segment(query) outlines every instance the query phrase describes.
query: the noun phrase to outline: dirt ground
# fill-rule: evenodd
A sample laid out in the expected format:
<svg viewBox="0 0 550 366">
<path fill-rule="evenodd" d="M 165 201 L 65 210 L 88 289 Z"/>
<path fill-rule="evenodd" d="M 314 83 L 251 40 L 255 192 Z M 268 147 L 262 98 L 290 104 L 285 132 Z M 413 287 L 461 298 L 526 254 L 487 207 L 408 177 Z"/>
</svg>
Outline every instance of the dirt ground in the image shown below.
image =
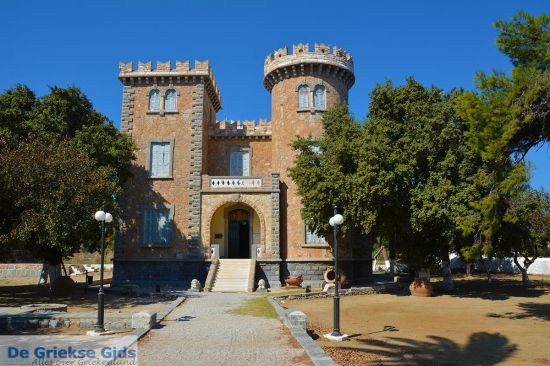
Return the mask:
<svg viewBox="0 0 550 366">
<path fill-rule="evenodd" d="M 48 287 L 43 285 L 37 285 L 37 278 L 33 277 L 16 277 L 4 279 L 0 282 L 0 307 L 17 307 L 34 303 L 59 303 L 68 305 L 68 312 L 81 312 L 96 311 L 97 307 L 97 289 L 88 289 L 85 293 L 84 284 L 84 275 L 80 276 L 70 276 L 77 282 L 77 286 L 70 295 L 58 296 L 50 295 Z M 137 312 L 148 309 L 148 310 L 159 311 L 169 304 L 171 300 L 149 297 L 127 297 L 116 294 L 105 293 L 105 307 L 107 312 Z M 94 274 L 94 279 L 99 278 L 99 274 Z"/>
<path fill-rule="evenodd" d="M 332 313 L 333 299 L 289 300 L 283 304 L 286 308 L 299 309 L 307 314 L 312 336 L 339 365 L 436 365 L 440 366 L 477 365 L 550 365 L 550 287 L 523 288 L 517 279 L 512 280 L 500 278 L 488 285 L 483 279 L 457 281 L 456 290 L 429 298 L 411 297 L 408 293 L 353 296 L 341 296 L 341 330 L 351 336 L 351 341 L 339 343 L 325 341 L 322 335 L 332 330 Z"/>
</svg>

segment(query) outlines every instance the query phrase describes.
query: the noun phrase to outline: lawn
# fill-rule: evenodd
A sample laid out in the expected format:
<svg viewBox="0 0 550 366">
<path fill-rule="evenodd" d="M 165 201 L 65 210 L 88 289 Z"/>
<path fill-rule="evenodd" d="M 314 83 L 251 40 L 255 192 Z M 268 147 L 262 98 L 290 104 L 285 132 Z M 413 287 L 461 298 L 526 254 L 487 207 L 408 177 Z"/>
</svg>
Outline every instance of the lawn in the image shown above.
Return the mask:
<svg viewBox="0 0 550 366">
<path fill-rule="evenodd" d="M 276 318 L 277 314 L 275 310 L 268 300 L 266 296 L 261 296 L 246 300 L 240 307 L 233 309 L 227 311 L 227 313 L 235 315 L 242 315 L 258 317 L 272 318 Z"/>
<path fill-rule="evenodd" d="M 517 279 L 496 279 L 491 285 L 482 279 L 457 281 L 457 287 L 455 291 L 428 298 L 411 297 L 404 293 L 354 296 L 342 296 L 341 301 L 341 329 L 352 337 L 349 342 L 335 343 L 327 341 L 321 336 L 332 330 L 332 298 L 285 301 L 284 307 L 303 310 L 308 316 L 309 327 L 312 335 L 331 357 L 341 365 L 476 365 L 550 365 L 550 289 L 546 287 L 523 288 Z"/>
</svg>

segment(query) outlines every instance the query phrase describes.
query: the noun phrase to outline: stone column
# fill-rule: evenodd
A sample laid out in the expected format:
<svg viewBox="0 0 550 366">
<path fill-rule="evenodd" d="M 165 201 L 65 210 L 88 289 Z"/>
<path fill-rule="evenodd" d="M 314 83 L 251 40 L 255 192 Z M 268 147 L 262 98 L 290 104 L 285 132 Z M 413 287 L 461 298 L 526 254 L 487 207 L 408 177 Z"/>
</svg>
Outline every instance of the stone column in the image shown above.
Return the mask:
<svg viewBox="0 0 550 366">
<path fill-rule="evenodd" d="M 203 122 L 204 84 L 202 78 L 193 86 L 192 103 L 191 138 L 191 155 L 189 185 L 190 196 L 189 213 L 188 241 L 190 248 L 190 256 L 195 257 L 200 257 L 204 255 L 200 242 L 201 208 L 201 179 L 203 155 Z"/>
<path fill-rule="evenodd" d="M 271 191 L 272 189 L 271 198 L 271 223 L 271 256 L 274 260 L 280 258 L 280 198 L 279 200 L 280 190 L 279 186 L 280 182 L 279 180 L 280 174 L 278 173 L 271 173 Z"/>
</svg>

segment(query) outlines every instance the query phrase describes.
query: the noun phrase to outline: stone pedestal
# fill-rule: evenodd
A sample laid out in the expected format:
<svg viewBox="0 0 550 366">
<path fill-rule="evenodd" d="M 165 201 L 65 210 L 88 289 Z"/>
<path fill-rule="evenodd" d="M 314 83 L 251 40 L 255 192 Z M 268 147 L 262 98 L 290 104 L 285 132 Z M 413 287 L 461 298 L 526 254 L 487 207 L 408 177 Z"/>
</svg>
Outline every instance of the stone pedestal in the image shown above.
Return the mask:
<svg viewBox="0 0 550 366">
<path fill-rule="evenodd" d="M 157 313 L 149 310 L 144 310 L 146 311 L 139 312 L 132 315 L 131 327 L 135 329 L 151 329 L 156 323 Z"/>
</svg>

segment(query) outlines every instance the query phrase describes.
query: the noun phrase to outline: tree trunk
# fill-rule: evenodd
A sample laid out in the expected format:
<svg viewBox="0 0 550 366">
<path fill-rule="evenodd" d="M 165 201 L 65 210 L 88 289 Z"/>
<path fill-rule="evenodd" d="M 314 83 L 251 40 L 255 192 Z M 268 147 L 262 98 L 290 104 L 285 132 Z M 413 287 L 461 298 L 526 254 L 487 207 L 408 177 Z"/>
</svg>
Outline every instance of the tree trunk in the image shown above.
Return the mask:
<svg viewBox="0 0 550 366">
<path fill-rule="evenodd" d="M 54 287 L 55 283 L 61 274 L 61 265 L 59 264 L 52 264 L 48 263 L 47 265 L 48 269 L 49 285 L 50 292 L 53 292 Z"/>
<path fill-rule="evenodd" d="M 392 277 L 395 275 L 395 249 L 396 235 L 394 235 L 394 238 L 391 242 L 390 240 L 389 247 L 390 267 L 390 273 Z"/>
<path fill-rule="evenodd" d="M 447 260 L 442 260 L 442 266 L 443 282 L 444 286 L 448 288 L 448 289 L 452 289 L 454 288 L 454 284 L 451 270 L 450 266 L 450 262 L 447 258 Z"/>
<path fill-rule="evenodd" d="M 532 259 L 528 258 L 528 256 L 524 256 L 524 266 L 521 266 L 518 259 L 518 253 L 516 252 L 515 251 L 513 259 L 515 264 L 518 268 L 520 271 L 522 275 L 522 283 L 525 287 L 526 286 L 530 284 L 530 282 L 527 271 L 530 265 L 535 261 L 537 257 L 533 257 Z"/>
<path fill-rule="evenodd" d="M 467 277 L 471 277 L 471 274 L 472 262 L 467 262 L 466 265 L 466 275 Z"/>
<path fill-rule="evenodd" d="M 491 263 L 491 259 L 489 258 L 485 259 L 481 258 L 480 260 L 482 264 L 484 267 L 487 277 L 488 283 L 492 283 L 492 277 L 490 265 Z"/>
</svg>

